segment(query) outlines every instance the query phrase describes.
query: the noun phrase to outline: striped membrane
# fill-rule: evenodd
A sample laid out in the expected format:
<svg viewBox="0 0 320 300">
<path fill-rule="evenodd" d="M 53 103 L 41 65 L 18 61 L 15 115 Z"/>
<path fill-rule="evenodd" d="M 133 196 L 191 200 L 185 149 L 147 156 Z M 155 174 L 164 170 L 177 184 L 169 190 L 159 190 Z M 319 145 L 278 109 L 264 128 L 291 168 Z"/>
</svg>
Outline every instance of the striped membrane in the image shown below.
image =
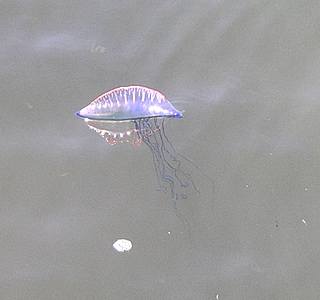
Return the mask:
<svg viewBox="0 0 320 300">
<path fill-rule="evenodd" d="M 107 92 L 101 95 L 95 99 L 89 104 L 77 112 L 77 115 L 84 118 L 100 120 L 129 120 L 142 118 L 159 117 L 172 117 L 181 118 L 182 114 L 167 100 L 163 94 L 155 90 L 146 87 L 138 86 L 128 86 L 126 87 L 120 87 Z"/>
</svg>

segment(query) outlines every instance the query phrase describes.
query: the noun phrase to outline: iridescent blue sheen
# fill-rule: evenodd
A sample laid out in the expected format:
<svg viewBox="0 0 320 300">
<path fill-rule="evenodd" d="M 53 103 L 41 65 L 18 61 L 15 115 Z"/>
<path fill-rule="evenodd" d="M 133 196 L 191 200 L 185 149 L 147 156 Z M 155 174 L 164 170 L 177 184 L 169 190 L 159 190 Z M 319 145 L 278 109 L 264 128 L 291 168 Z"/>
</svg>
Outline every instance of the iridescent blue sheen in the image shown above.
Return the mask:
<svg viewBox="0 0 320 300">
<path fill-rule="evenodd" d="M 84 118 L 99 120 L 129 120 L 154 117 L 172 117 L 181 118 L 182 114 L 168 101 L 162 93 L 152 89 L 140 86 L 130 86 L 126 87 L 121 87 L 114 89 L 99 96 L 88 105 L 77 112 L 77 115 Z"/>
</svg>

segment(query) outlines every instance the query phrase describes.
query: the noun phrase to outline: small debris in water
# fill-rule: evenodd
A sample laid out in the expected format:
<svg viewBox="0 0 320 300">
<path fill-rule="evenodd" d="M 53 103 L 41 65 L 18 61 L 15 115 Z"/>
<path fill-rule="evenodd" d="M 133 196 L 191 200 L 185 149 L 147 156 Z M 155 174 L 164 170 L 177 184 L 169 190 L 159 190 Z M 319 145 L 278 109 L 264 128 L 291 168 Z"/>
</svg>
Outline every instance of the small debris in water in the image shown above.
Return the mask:
<svg viewBox="0 0 320 300">
<path fill-rule="evenodd" d="M 33 107 L 30 103 L 26 103 L 29 109 L 32 109 Z"/>
<path fill-rule="evenodd" d="M 95 46 L 95 44 L 92 44 L 91 47 L 90 51 L 94 53 L 104 53 L 105 51 L 105 47 L 101 46 Z"/>
<path fill-rule="evenodd" d="M 307 223 L 304 219 L 300 220 L 306 225 L 307 225 Z"/>
<path fill-rule="evenodd" d="M 119 252 L 125 252 L 129 251 L 132 247 L 132 242 L 126 239 L 119 239 L 113 244 L 113 248 Z"/>
</svg>

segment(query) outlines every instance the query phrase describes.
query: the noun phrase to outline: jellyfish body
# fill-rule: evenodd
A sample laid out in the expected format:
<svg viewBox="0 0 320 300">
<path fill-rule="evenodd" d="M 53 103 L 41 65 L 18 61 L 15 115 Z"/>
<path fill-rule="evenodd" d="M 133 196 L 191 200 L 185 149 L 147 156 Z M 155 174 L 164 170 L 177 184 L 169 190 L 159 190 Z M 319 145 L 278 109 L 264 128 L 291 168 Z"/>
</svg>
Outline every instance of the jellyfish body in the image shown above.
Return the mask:
<svg viewBox="0 0 320 300">
<path fill-rule="evenodd" d="M 130 86 L 126 87 L 120 87 L 112 90 L 101 95 L 95 99 L 88 105 L 77 112 L 77 115 L 84 118 L 100 120 L 129 120 L 141 118 L 160 117 L 172 117 L 181 118 L 182 114 L 177 110 L 173 106 L 165 97 L 162 93 L 152 89 L 140 86 Z"/>
<path fill-rule="evenodd" d="M 113 145 L 119 143 L 128 142 L 136 146 L 141 144 L 142 142 L 148 146 L 152 153 L 153 163 L 156 173 L 160 190 L 170 194 L 173 201 L 177 216 L 186 224 L 186 220 L 181 214 L 177 207 L 177 200 L 188 198 L 192 190 L 196 195 L 200 195 L 200 191 L 191 174 L 196 172 L 202 174 L 200 168 L 188 158 L 178 153 L 174 148 L 172 144 L 167 137 L 164 126 L 165 119 L 169 117 L 181 118 L 182 114 L 177 110 L 173 106 L 161 93 L 154 90 L 138 86 L 129 86 L 115 89 L 100 96 L 94 100 L 87 106 L 81 109 L 76 115 L 83 117 L 87 125 L 103 137 L 109 144 Z M 185 168 L 189 170 L 185 172 Z"/>
</svg>

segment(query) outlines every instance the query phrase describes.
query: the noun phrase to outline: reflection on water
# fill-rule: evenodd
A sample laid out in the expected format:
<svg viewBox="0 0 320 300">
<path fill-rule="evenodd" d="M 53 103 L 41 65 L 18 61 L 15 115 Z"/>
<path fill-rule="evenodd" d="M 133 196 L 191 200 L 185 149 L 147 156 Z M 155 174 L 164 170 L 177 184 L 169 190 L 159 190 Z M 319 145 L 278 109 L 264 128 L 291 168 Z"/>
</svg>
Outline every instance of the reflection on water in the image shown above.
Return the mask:
<svg viewBox="0 0 320 300">
<path fill-rule="evenodd" d="M 120 143 L 127 142 L 135 146 L 140 146 L 143 142 L 151 151 L 154 167 L 158 181 L 158 186 L 157 190 L 161 191 L 169 195 L 173 202 L 176 214 L 186 227 L 188 223 L 187 218 L 187 212 L 192 201 L 203 196 L 207 193 L 209 198 L 213 199 L 213 182 L 193 161 L 177 152 L 168 137 L 165 131 L 165 118 L 144 118 L 132 120 L 119 121 L 99 120 L 85 119 L 85 121 L 88 126 L 102 136 L 109 144 L 113 145 Z"/>
</svg>

